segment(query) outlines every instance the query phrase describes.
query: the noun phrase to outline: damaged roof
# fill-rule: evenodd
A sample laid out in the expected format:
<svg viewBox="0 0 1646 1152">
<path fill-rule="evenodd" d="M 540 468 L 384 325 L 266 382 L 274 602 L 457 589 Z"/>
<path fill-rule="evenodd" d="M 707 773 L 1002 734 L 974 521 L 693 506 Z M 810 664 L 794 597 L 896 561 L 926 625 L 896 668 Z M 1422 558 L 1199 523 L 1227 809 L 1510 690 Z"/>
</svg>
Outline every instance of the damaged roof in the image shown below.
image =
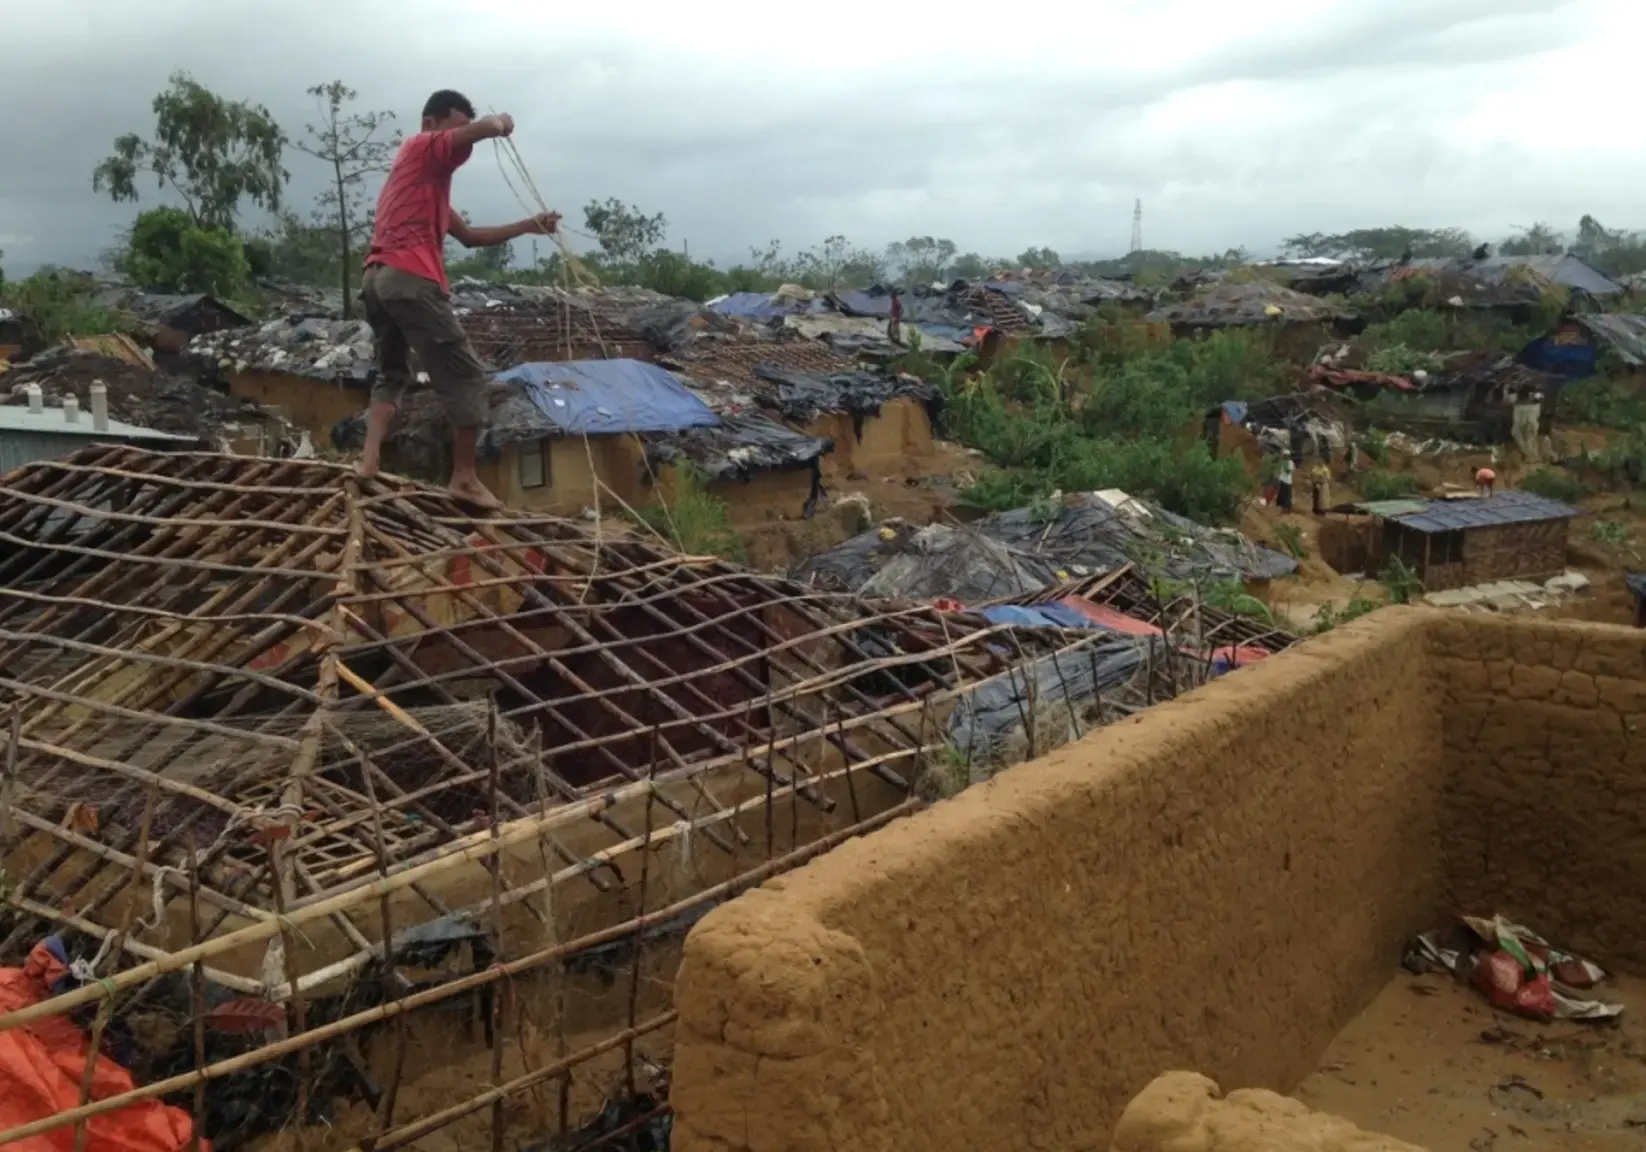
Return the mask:
<svg viewBox="0 0 1646 1152">
<path fill-rule="evenodd" d="M 1221 281 L 1196 288 L 1189 299 L 1161 307 L 1148 314 L 1147 319 L 1186 327 L 1254 326 L 1269 323 L 1317 323 L 1341 316 L 1343 310 L 1330 301 L 1298 292 L 1271 281 L 1259 279 L 1241 282 Z"/>
<path fill-rule="evenodd" d="M 1608 346 L 1627 364 L 1637 367 L 1646 366 L 1646 315 L 1631 313 L 1578 314 L 1577 321 L 1597 339 Z"/>
<path fill-rule="evenodd" d="M 1367 270 L 1370 276 L 1386 280 L 1406 269 L 1430 275 L 1455 274 L 1495 286 L 1512 285 L 1516 282 L 1536 286 L 1540 281 L 1570 289 L 1578 289 L 1595 296 L 1616 294 L 1623 291 L 1622 285 L 1571 253 L 1518 256 L 1493 255 L 1481 260 L 1466 258 L 1417 258 L 1400 264 Z"/>
<path fill-rule="evenodd" d="M 538 514 L 479 511 L 448 492 L 328 463 L 101 447 L 25 469 L 0 495 L 0 643 L 5 646 L 0 708 L 18 723 L 9 803 L 25 852 L 63 852 L 75 865 L 8 877 L 9 906 L 122 946 L 135 961 L 168 957 L 180 938 L 120 915 L 125 902 L 95 897 L 137 888 L 160 921 L 191 892 L 235 947 L 268 944 L 346 907 L 455 869 L 483 867 L 488 851 L 540 843 L 547 865 L 515 898 L 558 884 L 624 884 L 637 813 L 659 807 L 658 839 L 692 833 L 696 852 L 737 858 L 737 816 L 776 794 L 847 818 L 823 789 L 848 772 L 874 774 L 905 796 L 944 737 L 904 721 L 1064 644 L 1030 634 L 1012 646 L 990 641 L 1004 630 L 973 615 L 884 608 L 596 528 Z M 249 978 L 203 955 L 208 980 L 275 1001 L 361 973 L 373 962 L 372 916 L 332 936 L 345 945 L 324 970 Z M 111 995 L 142 978 L 116 955 L 88 996 Z M 282 904 L 268 845 L 277 838 L 298 899 Z M 154 832 L 139 859 L 123 855 L 139 822 Z M 99 557 L 95 588 L 82 571 L 86 555 Z M 423 917 L 470 913 L 436 906 Z"/>
</svg>

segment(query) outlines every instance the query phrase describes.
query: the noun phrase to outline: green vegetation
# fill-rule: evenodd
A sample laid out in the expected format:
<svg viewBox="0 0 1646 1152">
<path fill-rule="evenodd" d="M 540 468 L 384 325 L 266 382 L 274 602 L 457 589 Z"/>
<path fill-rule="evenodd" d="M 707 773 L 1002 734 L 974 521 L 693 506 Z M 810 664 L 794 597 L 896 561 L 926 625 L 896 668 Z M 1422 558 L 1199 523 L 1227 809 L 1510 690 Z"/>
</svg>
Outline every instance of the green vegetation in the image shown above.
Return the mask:
<svg viewBox="0 0 1646 1152">
<path fill-rule="evenodd" d="M 1361 439 L 1362 446 L 1368 457 L 1381 468 L 1387 468 L 1389 463 L 1389 442 L 1387 434 L 1375 428 L 1369 428 L 1363 435 Z"/>
<path fill-rule="evenodd" d="M 1383 468 L 1375 468 L 1362 473 L 1358 479 L 1358 486 L 1363 500 L 1371 502 L 1404 498 L 1415 494 L 1418 486 L 1415 478 L 1409 474 L 1393 472 Z"/>
<path fill-rule="evenodd" d="M 1391 555 L 1380 578 L 1390 603 L 1399 604 L 1409 603 L 1424 592 L 1422 583 L 1415 571 L 1409 567 L 1397 556 Z"/>
<path fill-rule="evenodd" d="M 1274 532 L 1277 540 L 1283 550 L 1294 559 L 1301 561 L 1306 557 L 1307 551 L 1302 531 L 1298 525 L 1292 523 L 1280 522 L 1274 525 Z"/>
<path fill-rule="evenodd" d="M 1325 633 L 1340 625 L 1348 623 L 1384 606 L 1384 602 L 1377 600 L 1357 591 L 1341 609 L 1334 601 L 1322 604 L 1317 611 L 1313 629 L 1314 634 Z"/>
<path fill-rule="evenodd" d="M 1608 376 L 1603 375 L 1566 386 L 1560 394 L 1560 411 L 1562 420 L 1571 424 L 1589 425 L 1616 430 L 1627 430 L 1646 424 L 1646 399 L 1636 390 Z"/>
<path fill-rule="evenodd" d="M 1517 487 L 1543 497 L 1570 503 L 1581 500 L 1588 493 L 1582 482 L 1566 473 L 1545 465 L 1529 473 L 1520 479 Z"/>
<path fill-rule="evenodd" d="M 727 504 L 707 492 L 700 476 L 686 463 L 677 464 L 672 500 L 635 511 L 642 525 L 649 528 L 679 551 L 689 555 L 717 555 L 740 561 L 745 556 L 742 542 L 732 527 Z"/>
<path fill-rule="evenodd" d="M 27 318 L 28 322 L 38 326 L 38 338 L 46 344 L 58 343 L 68 337 L 104 334 L 119 330 L 115 314 L 92 303 L 93 283 L 87 275 L 48 267 L 21 281 L 11 281 L 0 284 L 0 302 Z"/>
<path fill-rule="evenodd" d="M 1623 547 L 1629 543 L 1629 535 L 1626 526 L 1616 521 L 1603 520 L 1594 522 L 1590 528 L 1590 537 L 1594 542 L 1610 547 Z"/>
<path fill-rule="evenodd" d="M 1228 398 L 1257 398 L 1280 387 L 1286 376 L 1261 339 L 1226 332 L 1204 340 L 1175 342 L 1164 348 L 1141 347 L 1133 356 L 1122 356 L 1112 343 L 1079 341 L 1076 355 L 1058 363 L 1046 350 L 1029 347 L 1009 351 L 982 373 L 970 378 L 935 371 L 912 355 L 904 369 L 920 372 L 945 393 L 945 433 L 984 454 L 1002 470 L 985 475 L 964 494 L 974 505 L 991 510 L 1022 506 L 1053 491 L 1085 491 L 1113 487 L 1157 500 L 1172 511 L 1212 524 L 1234 519 L 1253 487 L 1239 458 L 1214 459 L 1195 437 L 1206 410 Z"/>
<path fill-rule="evenodd" d="M 1367 362 L 1367 370 L 1374 372 L 1404 375 L 1420 370 L 1431 373 L 1439 371 L 1443 365 L 1443 359 L 1434 353 L 1415 351 L 1404 343 L 1395 343 L 1378 348 L 1369 355 Z"/>
<path fill-rule="evenodd" d="M 251 273 L 242 242 L 225 228 L 199 226 L 185 211 L 163 207 L 140 212 L 132 226 L 129 238 L 119 260 L 120 270 L 142 287 L 165 292 L 208 292 L 231 300 L 246 288 Z"/>
</svg>

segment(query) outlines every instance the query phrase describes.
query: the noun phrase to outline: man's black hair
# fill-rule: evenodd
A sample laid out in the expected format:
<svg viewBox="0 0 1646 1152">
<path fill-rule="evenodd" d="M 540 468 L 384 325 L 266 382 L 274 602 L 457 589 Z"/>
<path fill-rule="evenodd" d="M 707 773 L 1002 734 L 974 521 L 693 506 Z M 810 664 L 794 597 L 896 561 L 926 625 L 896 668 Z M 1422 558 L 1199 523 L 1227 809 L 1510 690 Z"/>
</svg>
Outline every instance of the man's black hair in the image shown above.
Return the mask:
<svg viewBox="0 0 1646 1152">
<path fill-rule="evenodd" d="M 425 104 L 422 113 L 422 118 L 440 120 L 453 112 L 460 112 L 472 120 L 476 118 L 475 109 L 467 97 L 454 90 L 440 90 L 431 95 Z"/>
</svg>

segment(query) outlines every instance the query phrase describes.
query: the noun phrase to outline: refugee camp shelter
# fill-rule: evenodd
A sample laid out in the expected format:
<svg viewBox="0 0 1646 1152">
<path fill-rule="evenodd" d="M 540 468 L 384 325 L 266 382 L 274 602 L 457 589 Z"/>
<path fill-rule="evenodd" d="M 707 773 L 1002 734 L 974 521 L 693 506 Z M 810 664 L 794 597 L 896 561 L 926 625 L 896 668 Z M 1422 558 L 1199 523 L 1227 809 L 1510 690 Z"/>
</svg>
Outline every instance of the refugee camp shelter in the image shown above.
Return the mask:
<svg viewBox="0 0 1646 1152">
<path fill-rule="evenodd" d="M 663 368 L 636 360 L 618 359 L 559 363 L 527 363 L 501 373 L 494 379 L 501 399 L 493 407 L 492 422 L 483 435 L 482 479 L 507 505 L 572 515 L 602 503 L 615 510 L 614 496 L 632 505 L 652 503 L 657 477 L 648 475 L 645 437 L 719 425 L 718 416 Z"/>
<path fill-rule="evenodd" d="M 1483 497 L 1420 501 L 1393 501 L 1358 505 L 1359 510 L 1381 519 L 1381 557 L 1396 557 L 1417 574 L 1427 591 L 1433 592 L 1509 579 L 1544 580 L 1565 572 L 1570 521 L 1579 511 L 1568 505 L 1521 490 L 1505 490 Z"/>
<path fill-rule="evenodd" d="M 98 1075 L 150 1069 L 148 1081 L 98 1091 L 96 1114 L 173 1090 L 164 1077 L 187 1072 L 212 1085 L 169 1147 L 187 1146 L 191 1118 L 216 1147 L 240 1147 L 355 1104 L 340 1073 L 375 1049 L 375 1064 L 487 1069 L 518 1032 L 485 1024 L 495 995 L 551 1038 L 580 972 L 623 969 L 623 980 L 576 982 L 573 1041 L 531 1067 L 574 1071 L 585 1100 L 635 1080 L 638 1055 L 668 1057 L 667 942 L 720 902 L 920 805 L 915 788 L 950 747 L 943 720 L 970 694 L 997 685 L 1002 716 L 1018 715 L 1011 674 L 1025 661 L 1087 644 L 1029 632 L 1016 644 L 976 615 L 881 607 L 535 513 L 482 514 L 449 493 L 328 463 L 101 447 L 14 473 L 0 492 L 0 624 L 3 856 L 12 921 L 0 946 L 0 964 L 18 965 L 50 931 L 64 971 L 39 1000 L 7 1018 L 12 1037 L 86 1028 L 85 1008 L 120 1039 Z M 404 1093 L 382 1143 L 405 1148 L 448 1121 L 452 1098 Z M 17 1089 L 21 1056 L 0 1072 L 9 1125 L 40 1122 L 67 1146 L 76 1118 Z M 553 1079 L 511 1074 L 510 1112 L 527 1113 L 533 1088 Z M 1130 638 L 1106 638 L 1128 675 L 1148 662 Z M 480 1074 L 468 1103 L 483 1111 L 496 1078 Z M 311 1127 L 296 1144 L 332 1148 L 338 1140 Z"/>
<path fill-rule="evenodd" d="M 1330 300 L 1309 296 L 1263 278 L 1240 282 L 1218 281 L 1194 287 L 1187 299 L 1161 306 L 1148 314 L 1147 320 L 1168 324 L 1176 337 L 1183 338 L 1228 329 L 1272 332 L 1276 352 L 1288 358 L 1306 362 L 1313 359 L 1321 343 L 1332 336 L 1335 322 L 1342 317 L 1342 309 Z"/>
<path fill-rule="evenodd" d="M 1466 258 L 1419 258 L 1372 271 L 1369 275 L 1385 277 L 1397 270 L 1410 270 L 1422 274 L 1441 276 L 1454 274 L 1466 276 L 1486 285 L 1507 285 L 1543 282 L 1597 297 L 1619 296 L 1624 290 L 1623 286 L 1574 254 L 1557 253 L 1524 256 L 1493 255 L 1481 260 Z"/>
<path fill-rule="evenodd" d="M 834 448 L 824 465 L 829 472 L 844 476 L 854 472 L 870 475 L 898 474 L 930 451 L 934 442 L 929 388 L 914 378 L 867 371 L 820 341 L 797 339 L 774 341 L 702 339 L 666 357 L 666 363 L 689 377 L 718 409 L 758 407 L 774 412 L 808 436 L 832 441 Z"/>
<path fill-rule="evenodd" d="M 81 450 L 94 443 L 132 445 L 159 451 L 199 444 L 196 438 L 148 429 L 108 418 L 106 396 L 99 411 L 83 411 L 73 396 L 63 405 L 45 406 L 39 385 L 30 385 L 29 402 L 23 405 L 0 405 L 0 478 L 30 463 L 53 460 Z"/>
<path fill-rule="evenodd" d="M 194 337 L 207 334 L 253 326 L 253 320 L 209 293 L 178 294 L 137 291 L 120 287 L 109 287 L 96 296 L 97 303 L 122 317 L 128 328 L 161 353 L 180 353 Z"/>
<path fill-rule="evenodd" d="M 253 328 L 215 332 L 193 339 L 187 347 L 209 377 L 216 379 L 230 395 L 276 411 L 297 428 L 308 430 L 315 445 L 332 446 L 332 428 L 367 406 L 373 361 L 372 333 L 365 320 L 293 315 L 275 319 Z"/>
</svg>

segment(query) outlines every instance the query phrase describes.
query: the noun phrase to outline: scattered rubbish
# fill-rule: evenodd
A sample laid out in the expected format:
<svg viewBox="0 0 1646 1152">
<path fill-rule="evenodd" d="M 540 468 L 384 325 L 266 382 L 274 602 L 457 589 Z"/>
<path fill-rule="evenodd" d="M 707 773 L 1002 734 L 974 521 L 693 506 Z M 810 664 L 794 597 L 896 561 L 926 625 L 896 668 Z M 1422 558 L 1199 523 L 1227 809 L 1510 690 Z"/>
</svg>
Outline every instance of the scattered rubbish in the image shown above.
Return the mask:
<svg viewBox="0 0 1646 1152">
<path fill-rule="evenodd" d="M 1594 988 L 1607 974 L 1587 960 L 1555 948 L 1531 930 L 1498 916 L 1488 919 L 1461 916 L 1457 923 L 1443 930 L 1422 934 L 1409 945 L 1402 964 L 1415 974 L 1444 970 L 1481 991 L 1495 1006 L 1535 1020 L 1568 1019 L 1592 1021 L 1616 1018 L 1623 1012 L 1623 1005 L 1581 998 L 1579 993 Z"/>
</svg>

